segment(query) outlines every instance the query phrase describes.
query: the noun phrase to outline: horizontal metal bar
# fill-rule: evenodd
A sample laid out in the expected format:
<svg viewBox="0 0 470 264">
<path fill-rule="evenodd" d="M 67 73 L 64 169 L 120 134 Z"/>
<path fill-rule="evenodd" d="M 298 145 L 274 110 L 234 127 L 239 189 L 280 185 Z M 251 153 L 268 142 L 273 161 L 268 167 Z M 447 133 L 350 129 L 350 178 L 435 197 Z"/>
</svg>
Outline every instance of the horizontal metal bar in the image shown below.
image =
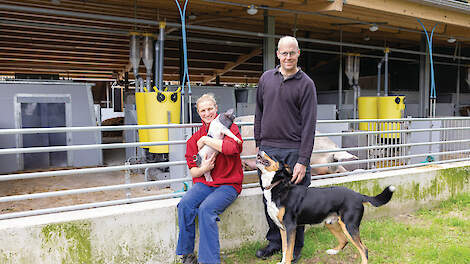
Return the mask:
<svg viewBox="0 0 470 264">
<path fill-rule="evenodd" d="M 351 123 L 372 122 L 395 122 L 404 121 L 402 122 L 411 121 L 432 121 L 453 120 L 470 120 L 470 117 L 439 117 L 435 118 L 410 118 L 388 119 L 353 119 L 331 120 L 317 120 L 317 123 L 323 123 L 327 124 L 332 123 Z"/>
<path fill-rule="evenodd" d="M 26 148 L 18 148 L 0 149 L 0 155 L 11 154 L 27 153 L 52 152 L 82 150 L 97 149 L 112 149 L 132 147 L 165 145 L 186 144 L 186 140 L 180 140 L 176 141 L 170 141 L 148 142 L 124 143 L 100 144 L 79 145 L 71 146 L 34 147 Z M 420 143 L 416 143 L 375 146 L 350 148 L 345 148 L 322 150 L 313 151 L 312 153 L 318 153 L 337 152 L 344 151 L 363 150 L 377 148 L 389 148 L 401 146 L 408 146 L 425 145 L 439 143 L 453 143 L 466 142 L 469 140 L 463 140 L 461 141 L 440 141 Z M 404 131 L 409 132 L 423 132 L 421 131 L 417 131 L 410 129 L 412 130 L 399 130 L 377 131 L 372 131 L 375 133 L 368 133 L 371 134 L 396 133 Z M 334 133 L 330 134 L 326 133 L 324 134 L 317 134 L 318 137 L 333 136 L 338 136 Z M 470 128 L 459 127 L 455 128 L 442 128 L 445 130 L 449 130 L 470 129 Z M 254 140 L 254 137 L 243 138 L 244 141 Z M 348 132 L 355 136 L 358 132 Z M 429 129 L 423 129 L 426 131 L 434 131 Z M 435 129 L 442 130 L 439 127 Z M 340 134 L 345 134 L 346 132 Z"/>
<path fill-rule="evenodd" d="M 107 172 L 120 171 L 124 170 L 152 168 L 157 168 L 182 165 L 186 165 L 186 161 L 174 161 L 170 162 L 150 163 L 144 164 L 122 165 L 117 166 L 113 166 L 94 168 L 90 168 L 67 170 L 50 171 L 42 172 L 38 172 L 15 174 L 6 174 L 0 175 L 0 182 L 5 181 L 23 179 L 41 178 L 45 177 L 58 176 L 62 176 L 78 174 L 102 173 Z"/>
<path fill-rule="evenodd" d="M 77 174 L 78 175 L 96 173 L 100 173 L 117 171 L 121 171 L 131 169 L 159 168 L 164 167 L 177 166 L 186 165 L 186 161 L 174 161 L 170 162 L 148 163 L 144 164 L 124 165 L 93 168 L 76 169 L 66 170 L 51 171 L 39 172 L 26 173 L 12 174 L 6 174 L 0 175 L 0 182 L 5 181 L 25 179 L 29 179 L 49 177 L 56 176 L 65 176 Z M 257 156 L 246 156 L 244 157 L 250 158 L 254 158 Z"/>
<path fill-rule="evenodd" d="M 429 145 L 438 144 L 442 144 L 461 143 L 470 142 L 470 138 L 465 140 L 442 141 L 423 142 L 413 143 L 400 144 L 382 145 L 377 145 L 362 147 L 337 148 L 332 149 L 318 150 L 313 150 L 311 154 L 332 153 L 346 151 L 371 150 L 369 149 L 384 149 L 398 147 L 418 146 Z M 242 159 L 251 159 L 256 158 L 256 155 L 249 155 L 245 156 L 241 156 Z"/>
<path fill-rule="evenodd" d="M 72 151 L 77 150 L 100 149 L 110 149 L 123 148 L 145 146 L 170 145 L 179 144 L 186 144 L 186 140 L 181 140 L 177 141 L 170 141 L 148 142 L 124 143 L 99 144 L 80 145 L 68 146 L 37 147 L 21 148 L 0 149 L 0 155 L 5 154 L 30 153 L 47 152 Z"/>
<path fill-rule="evenodd" d="M 133 125 L 111 126 L 82 127 L 66 127 L 44 128 L 32 128 L 10 129 L 0 129 L 0 135 L 17 134 L 27 134 L 50 133 L 75 132 L 110 131 L 136 130 L 137 129 L 154 129 L 177 128 L 189 128 L 200 127 L 202 123 L 195 123 L 191 124 L 170 124 L 148 125 Z M 395 122 L 424 121 L 454 120 L 470 120 L 470 117 L 447 117 L 445 118 L 413 118 L 391 119 L 356 119 L 334 120 L 318 120 L 317 123 L 331 124 L 332 123 L 353 123 L 376 122 L 380 123 Z M 236 122 L 237 125 L 244 126 L 253 126 L 254 122 Z"/>
<path fill-rule="evenodd" d="M 61 196 L 69 195 L 73 195 L 86 193 L 90 193 L 104 191 L 111 191 L 127 189 L 132 188 L 139 188 L 155 186 L 168 184 L 188 181 L 192 181 L 192 178 L 180 178 L 178 179 L 160 180 L 156 181 L 142 182 L 126 184 L 122 184 L 103 186 L 94 187 L 77 189 L 38 193 L 30 194 L 14 195 L 10 196 L 0 197 L 0 202 L 8 202 L 24 200 L 45 198 Z M 248 172 L 243 175 L 253 175 L 258 173 L 255 171 L 252 172 Z"/>
<path fill-rule="evenodd" d="M 182 178 L 180 179 L 160 180 L 158 181 L 142 182 L 127 184 L 123 184 L 103 186 L 86 188 L 48 192 L 29 194 L 17 195 L 2 197 L 0 197 L 0 202 L 8 202 L 24 200 L 31 199 L 36 199 L 53 197 L 69 195 L 107 191 L 119 190 L 131 188 L 148 187 L 158 185 L 168 184 L 180 182 L 189 181 L 193 178 Z"/>
<path fill-rule="evenodd" d="M 0 129 L 0 135 L 17 134 L 28 134 L 51 133 L 76 132 L 85 132 L 116 131 L 130 130 L 143 129 L 154 129 L 177 128 L 190 128 L 197 127 L 201 126 L 201 123 L 195 123 L 191 124 L 170 124 L 148 125 L 133 125 L 111 126 L 82 127 L 65 127 L 43 128 L 32 128 L 10 129 Z"/>
<path fill-rule="evenodd" d="M 316 150 L 312 151 L 312 154 L 329 153 L 339 152 L 344 151 L 355 151 L 360 150 L 379 149 L 383 149 L 400 147 L 417 146 L 441 144 L 461 143 L 470 142 L 470 139 L 466 139 L 468 140 L 464 140 L 442 141 L 423 142 L 415 143 L 397 144 L 385 145 L 377 145 L 362 147 L 339 148 L 335 149 L 320 150 Z"/>
<path fill-rule="evenodd" d="M 444 155 L 461 153 L 470 152 L 470 148 L 465 150 L 451 151 L 443 152 L 427 153 L 421 154 L 417 154 L 401 156 L 388 157 L 384 158 L 368 159 L 349 161 L 326 163 L 310 165 L 311 168 L 326 167 L 330 166 L 347 165 L 359 164 L 369 162 L 383 161 L 394 160 L 409 158 L 412 158 L 426 156 L 433 156 L 433 155 L 437 156 Z"/>
<path fill-rule="evenodd" d="M 317 180 L 321 179 L 334 178 L 344 176 L 348 176 L 358 174 L 372 173 L 393 170 L 405 169 L 410 168 L 421 167 L 430 165 L 441 164 L 457 162 L 470 161 L 470 157 L 468 158 L 453 159 L 449 160 L 437 161 L 422 163 L 421 163 L 406 165 L 372 169 L 362 170 L 356 170 L 347 172 L 324 175 L 322 175 L 312 176 L 312 180 Z"/>
<path fill-rule="evenodd" d="M 408 129 L 394 130 L 372 131 L 357 131 L 351 132 L 329 133 L 316 133 L 315 136 L 318 137 L 342 136 L 349 135 L 362 135 L 383 134 L 391 134 L 402 133 L 421 132 L 442 131 L 468 130 L 470 130 L 470 127 L 453 127 L 451 128 L 437 128 L 415 129 Z M 395 138 L 399 138 L 397 137 L 391 137 L 392 139 Z"/>
<path fill-rule="evenodd" d="M 178 193 L 165 194 L 150 196 L 133 198 L 118 200 L 114 200 L 102 202 L 91 203 L 60 207 L 19 212 L 4 214 L 0 214 L 0 220 L 16 218 L 29 216 L 46 214 L 63 212 L 94 208 L 134 203 L 158 200 L 172 198 L 176 198 L 185 194 L 182 192 L 176 192 Z"/>
</svg>

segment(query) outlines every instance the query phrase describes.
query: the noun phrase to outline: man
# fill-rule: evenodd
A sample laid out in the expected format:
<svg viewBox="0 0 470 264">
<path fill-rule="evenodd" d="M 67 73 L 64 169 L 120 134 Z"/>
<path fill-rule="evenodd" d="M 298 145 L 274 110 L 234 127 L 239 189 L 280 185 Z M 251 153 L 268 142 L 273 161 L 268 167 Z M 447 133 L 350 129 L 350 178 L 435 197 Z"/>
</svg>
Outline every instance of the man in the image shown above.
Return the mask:
<svg viewBox="0 0 470 264">
<path fill-rule="evenodd" d="M 266 71 L 260 78 L 257 91 L 255 119 L 255 124 L 254 128 L 257 151 L 260 149 L 276 160 L 288 164 L 293 170 L 292 183 L 309 186 L 311 181 L 309 164 L 314 142 L 316 122 L 317 100 L 315 84 L 297 65 L 300 52 L 297 41 L 294 37 L 286 36 L 279 39 L 277 54 L 280 64 L 274 69 Z M 281 238 L 279 230 L 267 213 L 266 201 L 263 196 L 266 217 L 269 227 L 266 238 L 269 242 L 267 246 L 257 251 L 255 256 L 265 259 L 281 249 Z M 293 263 L 296 263 L 300 258 L 304 240 L 304 226 L 297 226 Z"/>
</svg>

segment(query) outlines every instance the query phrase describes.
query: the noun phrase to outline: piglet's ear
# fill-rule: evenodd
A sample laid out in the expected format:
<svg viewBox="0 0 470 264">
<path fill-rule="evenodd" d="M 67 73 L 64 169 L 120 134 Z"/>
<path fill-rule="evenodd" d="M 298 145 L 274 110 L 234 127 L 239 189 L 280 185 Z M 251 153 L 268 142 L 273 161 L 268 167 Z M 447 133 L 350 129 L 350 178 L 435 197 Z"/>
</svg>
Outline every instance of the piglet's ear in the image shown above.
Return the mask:
<svg viewBox="0 0 470 264">
<path fill-rule="evenodd" d="M 232 108 L 228 110 L 224 113 L 224 114 L 229 117 L 234 115 L 234 109 Z"/>
</svg>

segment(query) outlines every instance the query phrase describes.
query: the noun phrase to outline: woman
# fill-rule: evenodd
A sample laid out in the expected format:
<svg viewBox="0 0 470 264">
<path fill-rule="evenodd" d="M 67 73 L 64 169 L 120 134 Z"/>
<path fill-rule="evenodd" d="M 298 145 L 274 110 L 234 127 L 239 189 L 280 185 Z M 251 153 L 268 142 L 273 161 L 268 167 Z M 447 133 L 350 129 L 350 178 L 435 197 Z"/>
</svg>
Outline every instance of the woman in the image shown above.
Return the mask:
<svg viewBox="0 0 470 264">
<path fill-rule="evenodd" d="M 243 174 L 240 156 L 242 149 L 242 143 L 238 143 L 225 135 L 223 140 L 216 139 L 206 136 L 211 122 L 217 117 L 217 105 L 213 94 L 205 94 L 196 101 L 196 107 L 202 122 L 202 127 L 187 141 L 186 158 L 190 173 L 193 179 L 193 185 L 180 201 L 178 205 L 179 234 L 176 255 L 183 255 L 182 263 L 220 263 L 220 248 L 217 221 L 219 220 L 218 216 L 231 204 L 235 201 L 242 189 Z M 219 154 L 203 158 L 201 166 L 197 167 L 194 157 L 205 144 L 217 150 Z M 200 236 L 198 258 L 194 255 L 195 231 L 195 220 L 198 215 Z M 236 125 L 232 124 L 230 129 L 241 141 L 241 136 Z M 207 182 L 203 174 L 210 170 L 213 181 Z"/>
</svg>

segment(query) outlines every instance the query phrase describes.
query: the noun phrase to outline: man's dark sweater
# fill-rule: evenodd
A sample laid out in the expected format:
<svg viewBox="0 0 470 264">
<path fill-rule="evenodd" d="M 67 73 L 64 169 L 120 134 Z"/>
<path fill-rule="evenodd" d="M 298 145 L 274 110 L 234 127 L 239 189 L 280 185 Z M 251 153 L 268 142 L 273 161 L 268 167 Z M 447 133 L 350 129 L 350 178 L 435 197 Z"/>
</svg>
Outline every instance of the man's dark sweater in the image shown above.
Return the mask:
<svg viewBox="0 0 470 264">
<path fill-rule="evenodd" d="M 305 165 L 309 165 L 314 142 L 315 135 L 317 104 L 316 88 L 313 81 L 301 70 L 284 80 L 278 66 L 274 69 L 266 71 L 261 77 L 258 84 L 254 131 L 256 144 L 259 148 L 260 145 L 281 148 L 295 148 L 299 149 L 299 158 L 298 163 Z"/>
</svg>

